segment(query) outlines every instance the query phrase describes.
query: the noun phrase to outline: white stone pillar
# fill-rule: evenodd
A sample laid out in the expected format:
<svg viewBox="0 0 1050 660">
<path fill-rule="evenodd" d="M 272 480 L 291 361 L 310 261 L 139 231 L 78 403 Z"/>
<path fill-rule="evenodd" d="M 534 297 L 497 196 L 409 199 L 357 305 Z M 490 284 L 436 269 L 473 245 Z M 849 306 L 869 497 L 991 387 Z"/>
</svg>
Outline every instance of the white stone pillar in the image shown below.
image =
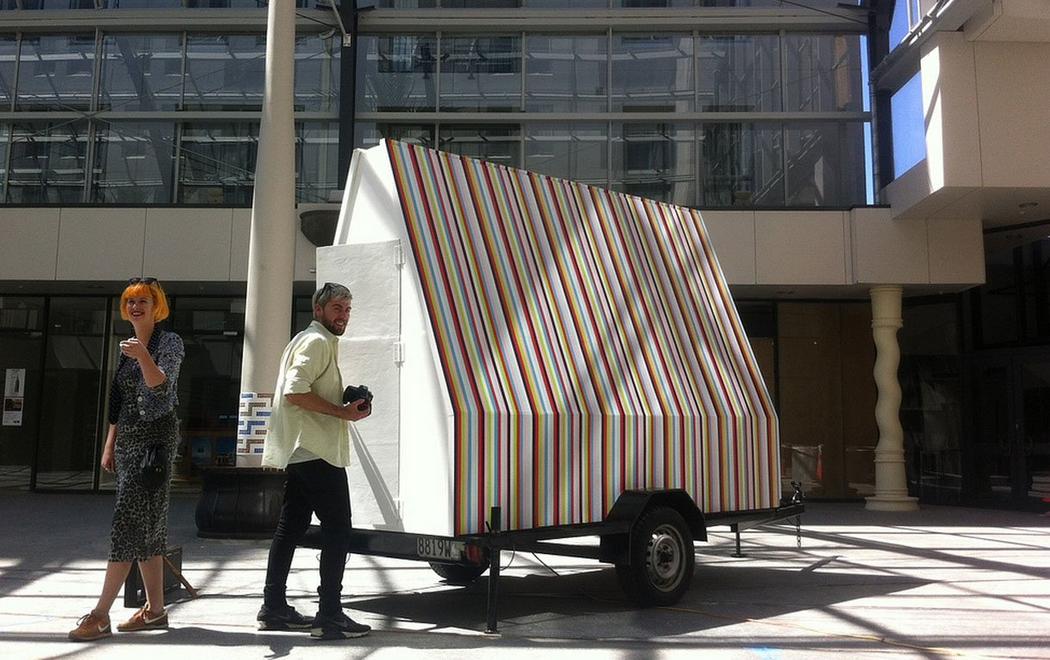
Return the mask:
<svg viewBox="0 0 1050 660">
<path fill-rule="evenodd" d="M 870 289 L 873 316 L 872 327 L 877 351 L 874 372 L 878 395 L 875 412 L 879 433 L 879 437 L 875 452 L 875 464 L 876 472 L 875 495 L 867 498 L 866 508 L 870 510 L 891 511 L 910 511 L 918 509 L 917 498 L 908 496 L 903 441 L 903 431 L 900 421 L 901 388 L 898 379 L 900 355 L 897 333 L 902 324 L 902 288 L 898 286 L 880 286 Z"/>
<path fill-rule="evenodd" d="M 258 466 L 261 460 L 262 441 L 265 436 L 280 357 L 289 338 L 296 233 L 293 94 L 295 33 L 295 2 L 282 0 L 268 4 L 265 87 L 259 137 L 251 225 L 238 428 L 237 466 Z"/>
</svg>

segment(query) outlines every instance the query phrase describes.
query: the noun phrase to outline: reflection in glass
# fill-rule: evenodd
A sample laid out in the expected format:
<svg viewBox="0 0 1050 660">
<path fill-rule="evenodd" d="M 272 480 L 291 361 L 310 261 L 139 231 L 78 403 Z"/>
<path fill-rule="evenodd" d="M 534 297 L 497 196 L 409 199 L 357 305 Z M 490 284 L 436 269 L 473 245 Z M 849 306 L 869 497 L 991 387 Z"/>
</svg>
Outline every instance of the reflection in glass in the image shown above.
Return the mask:
<svg viewBox="0 0 1050 660">
<path fill-rule="evenodd" d="M 787 164 L 787 206 L 848 206 L 865 203 L 864 124 L 860 122 L 802 122 L 785 124 L 785 133 Z"/>
<path fill-rule="evenodd" d="M 94 85 L 95 43 L 94 34 L 52 35 L 42 35 L 23 34 L 19 59 L 19 77 L 17 95 L 17 110 L 90 110 Z"/>
<path fill-rule="evenodd" d="M 179 188 L 178 199 L 179 203 L 226 205 L 246 205 L 251 203 L 254 183 L 254 174 L 258 143 L 258 123 L 248 122 L 190 122 L 183 125 L 179 156 Z"/>
<path fill-rule="evenodd" d="M 559 9 L 564 8 L 568 9 L 591 8 L 604 8 L 609 6 L 609 0 L 525 0 L 525 5 L 530 8 L 554 8 Z"/>
<path fill-rule="evenodd" d="M 525 169 L 540 173 L 603 187 L 608 187 L 608 129 L 606 123 L 577 124 L 560 124 L 537 123 L 526 126 L 525 143 L 526 151 Z"/>
<path fill-rule="evenodd" d="M 618 34 L 613 36 L 612 57 L 612 111 L 653 111 L 686 112 L 694 109 L 693 42 L 691 35 L 669 34 L 654 35 L 644 34 Z"/>
<path fill-rule="evenodd" d="M 700 130 L 702 171 L 701 205 L 708 207 L 756 206 L 782 206 L 784 201 L 782 147 L 782 133 L 779 123 L 732 122 L 702 124 Z"/>
<path fill-rule="evenodd" d="M 295 105 L 296 111 L 319 112 L 334 112 L 338 110 L 339 85 L 340 81 L 339 64 L 339 41 L 333 37 L 323 38 L 317 35 L 301 35 L 296 38 L 294 83 Z"/>
<path fill-rule="evenodd" d="M 0 40 L 0 111 L 9 111 L 14 97 L 15 71 L 17 56 L 17 39 L 13 36 L 2 36 Z"/>
<path fill-rule="evenodd" d="M 512 167 L 520 167 L 521 141 L 519 124 L 456 125 L 441 125 L 439 149 L 456 154 L 485 160 Z"/>
<path fill-rule="evenodd" d="M 51 297 L 46 342 L 41 422 L 37 451 L 37 489 L 89 489 L 93 487 L 97 454 L 104 436 L 100 437 L 100 397 L 104 394 L 101 388 L 107 302 L 106 298 L 75 298 Z"/>
<path fill-rule="evenodd" d="M 425 8 L 433 8 L 437 6 L 437 0 L 377 0 L 377 8 L 383 8 L 406 9 Z"/>
<path fill-rule="evenodd" d="M 680 205 L 691 206 L 696 205 L 696 182 L 694 132 L 691 124 L 655 123 L 622 123 L 613 125 L 611 185 L 612 189 L 647 198 Z"/>
<path fill-rule="evenodd" d="M 58 121 L 54 122 L 27 122 L 15 124 L 12 130 L 11 148 L 7 195 L 7 201 L 13 203 L 78 203 L 82 201 L 85 176 L 85 164 L 88 126 L 86 121 Z"/>
<path fill-rule="evenodd" d="M 893 160 L 894 178 L 899 177 L 926 158 L 925 114 L 923 108 L 921 80 L 920 73 L 916 72 L 913 77 L 892 95 L 890 103 L 891 111 Z"/>
<path fill-rule="evenodd" d="M 123 111 L 160 111 L 177 109 L 182 91 L 182 35 L 141 35 L 120 33 L 105 35 L 103 42 L 103 52 L 99 108 Z"/>
<path fill-rule="evenodd" d="M 355 148 L 367 148 L 377 145 L 382 138 L 390 139 L 423 146 L 429 148 L 436 148 L 434 125 L 399 124 L 359 122 L 355 126 Z"/>
<path fill-rule="evenodd" d="M 297 201 L 302 202 L 327 202 L 330 191 L 338 189 L 338 144 L 339 136 L 338 121 L 305 121 L 299 123 L 297 127 L 296 143 L 297 161 L 296 173 Z"/>
<path fill-rule="evenodd" d="M 3 366 L 0 375 L 3 383 L 5 400 L 18 399 L 6 404 L 7 408 L 20 408 L 21 417 L 19 425 L 0 425 L 0 488 L 7 489 L 14 488 L 25 489 L 29 487 L 39 420 L 41 376 L 40 369 L 44 345 L 43 341 L 45 301 L 43 297 L 18 296 L 0 295 L 0 362 Z"/>
<path fill-rule="evenodd" d="M 359 112 L 434 111 L 437 77 L 435 73 L 437 46 L 436 37 L 424 35 L 398 35 L 394 36 L 373 36 L 363 37 L 363 54 L 357 78 L 362 81 L 359 91 Z"/>
<path fill-rule="evenodd" d="M 517 111 L 521 109 L 521 39 L 517 36 L 472 36 L 468 37 L 451 37 L 442 39 L 441 88 L 441 109 L 455 111 Z"/>
<path fill-rule="evenodd" d="M 607 73 L 608 67 L 606 36 L 530 35 L 527 40 L 526 65 L 526 110 L 546 112 L 606 112 L 608 105 Z"/>
<path fill-rule="evenodd" d="M 171 203 L 174 160 L 174 122 L 113 121 L 96 124 L 93 181 L 90 201 L 104 203 Z"/>
<path fill-rule="evenodd" d="M 244 298 L 178 296 L 173 300 L 172 329 L 183 339 L 185 355 L 180 371 L 178 416 L 182 424 L 181 435 L 183 442 L 175 466 L 175 479 L 197 478 L 201 468 L 217 465 L 234 465 L 235 456 L 237 415 L 244 323 Z"/>
<path fill-rule="evenodd" d="M 864 87 L 861 66 L 862 38 L 858 35 L 836 35 L 787 33 L 784 38 L 784 51 L 786 78 L 784 83 L 787 100 L 787 111 L 827 112 L 832 111 L 864 111 Z"/>
<path fill-rule="evenodd" d="M 185 95 L 184 108 L 190 110 L 261 110 L 265 78 L 265 35 L 219 35 L 199 34 L 187 36 Z"/>
<path fill-rule="evenodd" d="M 707 36 L 701 35 L 697 41 L 701 111 L 738 112 L 781 111 L 780 77 L 779 35 L 751 35 Z"/>
</svg>

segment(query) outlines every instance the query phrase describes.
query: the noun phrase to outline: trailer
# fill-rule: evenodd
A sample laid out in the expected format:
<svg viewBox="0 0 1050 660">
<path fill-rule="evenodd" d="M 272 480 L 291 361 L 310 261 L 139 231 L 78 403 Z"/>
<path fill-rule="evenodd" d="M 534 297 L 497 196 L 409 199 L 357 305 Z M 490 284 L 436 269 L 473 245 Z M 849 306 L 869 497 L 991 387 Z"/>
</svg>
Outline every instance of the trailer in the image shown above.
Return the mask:
<svg viewBox="0 0 1050 660">
<path fill-rule="evenodd" d="M 348 473 L 355 516 L 351 552 L 428 561 L 448 581 L 467 582 L 490 570 L 488 630 L 495 631 L 500 552 L 510 549 L 590 558 L 614 564 L 625 593 L 641 606 L 672 604 L 688 589 L 694 571 L 693 541 L 703 541 L 712 524 L 747 525 L 801 514 L 798 492 L 783 494 L 776 413 L 698 211 L 399 142 L 385 141 L 353 156 L 333 245 L 317 251 L 317 280 L 346 283 L 354 294 L 352 320 L 340 344 L 340 366 L 345 383 L 366 383 L 374 394 L 373 415 L 351 427 L 354 462 Z M 558 542 L 573 537 L 597 537 L 591 546 Z"/>
</svg>

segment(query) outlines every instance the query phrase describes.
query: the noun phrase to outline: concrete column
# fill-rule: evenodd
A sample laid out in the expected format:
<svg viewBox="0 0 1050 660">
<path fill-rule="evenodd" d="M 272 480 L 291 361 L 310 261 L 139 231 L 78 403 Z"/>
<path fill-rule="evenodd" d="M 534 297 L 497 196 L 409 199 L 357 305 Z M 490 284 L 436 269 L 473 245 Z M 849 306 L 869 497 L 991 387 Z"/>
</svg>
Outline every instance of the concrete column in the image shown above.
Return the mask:
<svg viewBox="0 0 1050 660">
<path fill-rule="evenodd" d="M 268 5 L 265 87 L 261 121 L 251 222 L 238 432 L 237 466 L 256 466 L 260 464 L 263 439 L 267 428 L 280 357 L 289 338 L 295 250 L 295 190 L 293 92 L 295 33 L 295 2 L 282 0 Z"/>
<path fill-rule="evenodd" d="M 880 436 L 875 451 L 875 462 L 876 472 L 875 495 L 867 498 L 866 508 L 870 510 L 893 511 L 910 511 L 918 509 L 917 498 L 908 496 L 903 441 L 903 431 L 899 416 L 901 400 L 901 390 L 898 379 L 900 355 L 897 333 L 902 324 L 901 312 L 902 304 L 902 288 L 898 286 L 881 286 L 870 289 L 873 315 L 872 328 L 877 351 L 874 373 L 878 394 L 875 412 Z"/>
</svg>

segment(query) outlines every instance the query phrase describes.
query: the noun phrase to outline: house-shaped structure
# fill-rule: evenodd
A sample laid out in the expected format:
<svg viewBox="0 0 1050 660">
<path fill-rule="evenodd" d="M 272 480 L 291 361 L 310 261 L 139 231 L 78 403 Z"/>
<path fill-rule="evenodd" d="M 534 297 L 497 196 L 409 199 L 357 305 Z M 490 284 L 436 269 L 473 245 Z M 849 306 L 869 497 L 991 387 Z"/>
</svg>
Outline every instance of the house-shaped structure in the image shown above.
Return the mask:
<svg viewBox="0 0 1050 660">
<path fill-rule="evenodd" d="M 705 513 L 769 509 L 781 499 L 777 416 L 698 211 L 398 142 L 388 141 L 354 153 L 334 245 L 318 251 L 318 281 L 340 281 L 354 293 L 351 323 L 340 349 L 346 384 L 368 384 L 375 393 L 373 416 L 353 426 L 355 464 L 350 471 L 355 524 L 448 535 L 483 531 L 492 505 L 501 506 L 504 530 L 600 521 L 624 489 L 681 487 Z"/>
</svg>

